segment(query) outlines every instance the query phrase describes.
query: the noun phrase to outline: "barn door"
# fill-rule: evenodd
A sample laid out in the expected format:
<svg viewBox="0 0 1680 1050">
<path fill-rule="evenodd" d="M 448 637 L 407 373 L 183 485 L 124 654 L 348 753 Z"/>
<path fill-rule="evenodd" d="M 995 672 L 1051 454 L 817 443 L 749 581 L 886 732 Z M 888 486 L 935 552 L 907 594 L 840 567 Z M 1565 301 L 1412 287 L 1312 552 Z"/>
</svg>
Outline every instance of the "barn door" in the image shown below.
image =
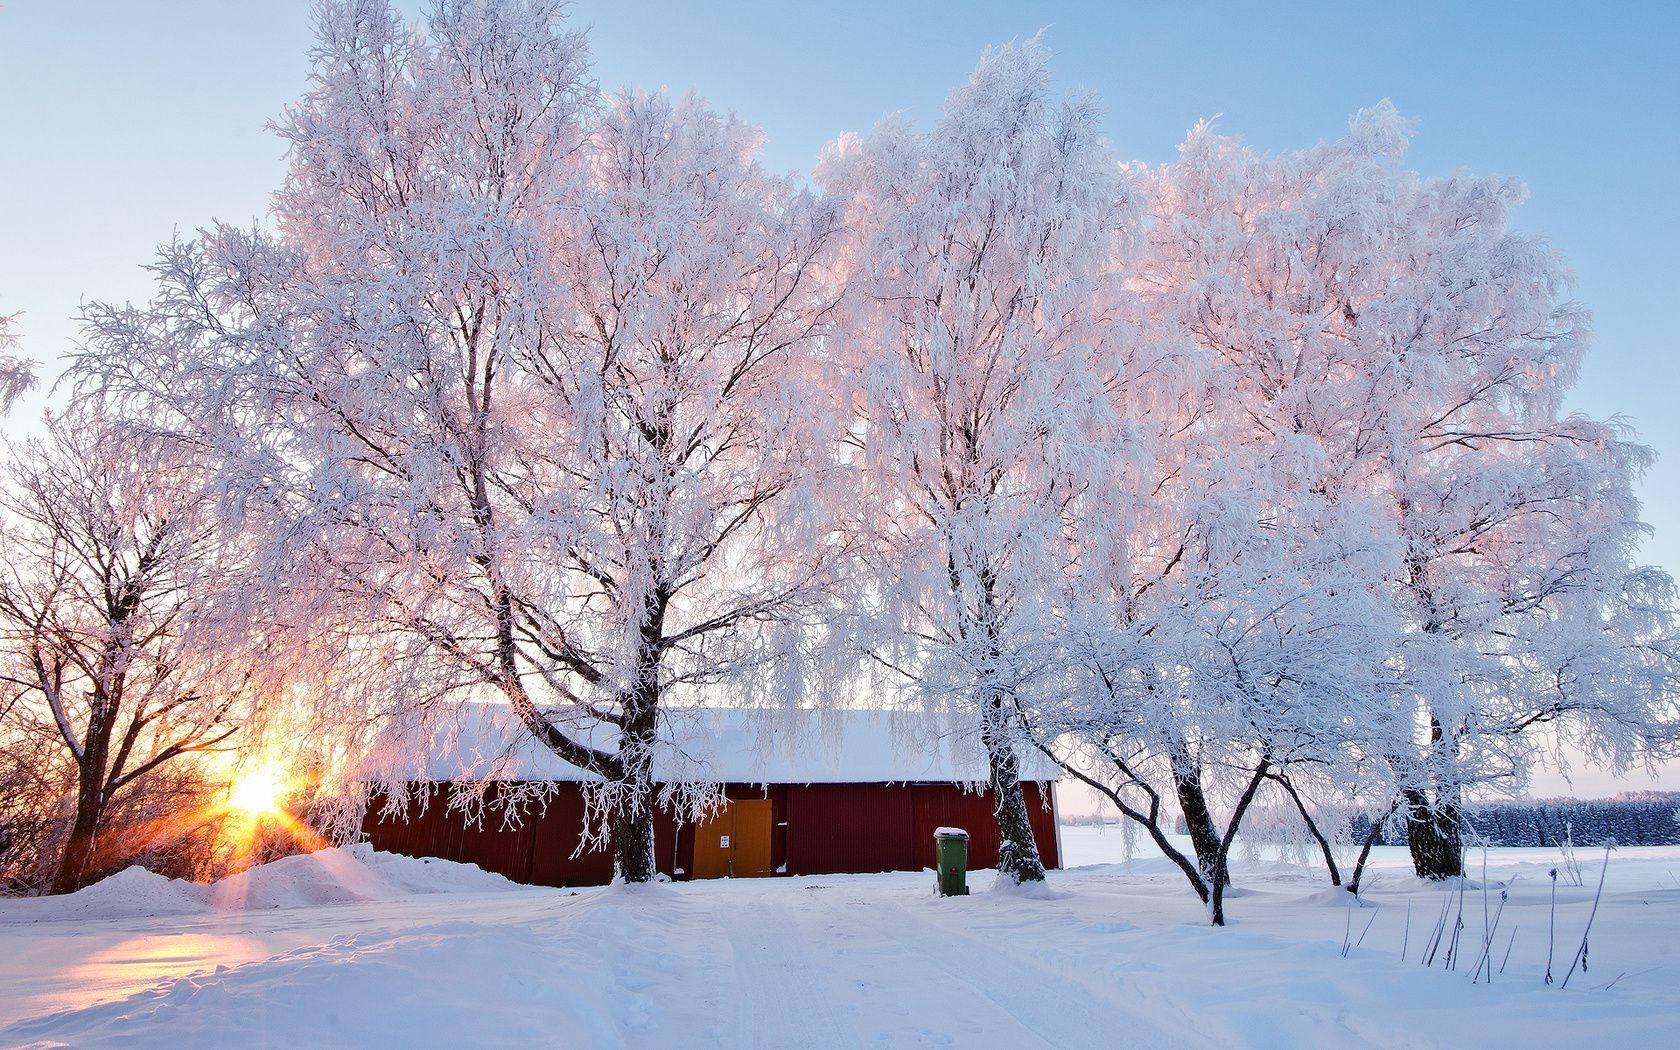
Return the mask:
<svg viewBox="0 0 1680 1050">
<path fill-rule="evenodd" d="M 706 879 L 726 877 L 730 874 L 730 853 L 733 836 L 734 817 L 732 804 L 727 804 L 696 825 L 692 877 L 696 879 Z"/>
<path fill-rule="evenodd" d="M 771 860 L 772 803 L 768 798 L 733 802 L 730 806 L 735 814 L 732 842 L 732 876 L 737 877 L 759 877 L 773 874 Z"/>
<path fill-rule="evenodd" d="M 752 877 L 772 874 L 771 857 L 772 806 L 769 799 L 732 801 L 696 826 L 693 878 Z"/>
</svg>

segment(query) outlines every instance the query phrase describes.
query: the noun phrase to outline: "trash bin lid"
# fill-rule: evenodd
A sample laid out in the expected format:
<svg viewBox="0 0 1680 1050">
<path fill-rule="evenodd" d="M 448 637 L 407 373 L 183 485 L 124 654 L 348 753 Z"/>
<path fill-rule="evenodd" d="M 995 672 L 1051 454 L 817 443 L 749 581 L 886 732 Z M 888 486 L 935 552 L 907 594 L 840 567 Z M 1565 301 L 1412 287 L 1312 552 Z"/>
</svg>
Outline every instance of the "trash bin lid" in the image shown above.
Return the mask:
<svg viewBox="0 0 1680 1050">
<path fill-rule="evenodd" d="M 968 839 L 969 835 L 965 829 L 949 827 L 942 827 L 935 829 L 934 834 L 935 838 L 955 838 Z"/>
</svg>

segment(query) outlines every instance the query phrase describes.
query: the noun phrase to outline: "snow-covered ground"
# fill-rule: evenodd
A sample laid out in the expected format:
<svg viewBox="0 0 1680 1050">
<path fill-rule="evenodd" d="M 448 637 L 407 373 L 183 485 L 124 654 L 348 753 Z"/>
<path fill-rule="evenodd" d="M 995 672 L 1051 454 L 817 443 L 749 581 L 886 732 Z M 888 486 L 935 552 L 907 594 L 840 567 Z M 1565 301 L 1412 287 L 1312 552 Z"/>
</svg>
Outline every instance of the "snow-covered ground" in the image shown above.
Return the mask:
<svg viewBox="0 0 1680 1050">
<path fill-rule="evenodd" d="M 1511 884 L 1495 952 L 1504 967 L 1489 985 L 1469 978 L 1483 929 L 1481 891 L 1464 895 L 1466 958 L 1456 973 L 1417 964 L 1449 893 L 1409 877 L 1401 850 L 1379 850 L 1366 908 L 1351 911 L 1315 870 L 1252 859 L 1239 865 L 1229 928 L 1212 930 L 1180 877 L 1155 855 L 1126 862 L 1118 830 L 1067 827 L 1062 834 L 1069 863 L 1044 899 L 989 892 L 990 873 L 972 874 L 970 898 L 934 898 L 931 874 L 840 876 L 573 890 L 518 887 L 473 868 L 344 849 L 288 859 L 207 889 L 132 871 L 67 898 L 0 901 L 0 1046 L 802 1046 L 1445 1046 L 1680 1045 L 1680 848 L 1629 849 L 1613 855 L 1591 942 L 1590 967 L 1563 989 L 1544 986 L 1552 850 L 1496 850 L 1489 855 L 1489 882 Z M 1585 885 L 1558 888 L 1556 971 L 1566 971 L 1590 909 L 1601 854 L 1584 855 Z M 1355 938 L 1364 942 L 1342 958 L 1345 929 Z"/>
</svg>

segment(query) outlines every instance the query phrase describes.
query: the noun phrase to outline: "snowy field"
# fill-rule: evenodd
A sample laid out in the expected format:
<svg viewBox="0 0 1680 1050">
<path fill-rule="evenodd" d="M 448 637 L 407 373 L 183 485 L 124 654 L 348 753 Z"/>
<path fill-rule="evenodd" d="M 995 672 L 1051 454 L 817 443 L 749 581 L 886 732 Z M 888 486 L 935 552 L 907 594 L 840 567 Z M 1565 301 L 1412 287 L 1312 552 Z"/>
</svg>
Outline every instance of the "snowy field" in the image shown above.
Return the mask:
<svg viewBox="0 0 1680 1050">
<path fill-rule="evenodd" d="M 1182 879 L 1157 856 L 1126 861 L 1119 831 L 1068 827 L 1063 842 L 1073 870 L 1055 873 L 1046 899 L 988 892 L 990 873 L 972 874 L 973 897 L 935 899 L 930 874 L 841 876 L 574 890 L 518 887 L 473 868 L 342 849 L 287 859 L 210 888 L 172 882 L 134 870 L 67 898 L 0 901 L 0 1046 L 150 1047 L 267 1046 L 859 1047 L 864 1046 L 1680 1046 L 1680 848 L 1629 849 L 1613 855 L 1592 936 L 1589 968 L 1564 989 L 1544 987 L 1551 850 L 1494 850 L 1488 858 L 1493 908 L 1500 883 L 1510 883 L 1492 986 L 1469 979 L 1483 929 L 1480 890 L 1464 895 L 1467 954 L 1457 973 L 1417 963 L 1449 892 L 1411 879 L 1401 850 L 1380 850 L 1366 908 L 1351 912 L 1314 870 L 1250 858 L 1239 866 L 1228 929 L 1209 929 Z M 1556 965 L 1560 978 L 1581 938 L 1602 853 L 1583 855 L 1585 885 L 1559 887 Z M 1359 938 L 1365 941 L 1342 958 L 1344 930 Z"/>
</svg>

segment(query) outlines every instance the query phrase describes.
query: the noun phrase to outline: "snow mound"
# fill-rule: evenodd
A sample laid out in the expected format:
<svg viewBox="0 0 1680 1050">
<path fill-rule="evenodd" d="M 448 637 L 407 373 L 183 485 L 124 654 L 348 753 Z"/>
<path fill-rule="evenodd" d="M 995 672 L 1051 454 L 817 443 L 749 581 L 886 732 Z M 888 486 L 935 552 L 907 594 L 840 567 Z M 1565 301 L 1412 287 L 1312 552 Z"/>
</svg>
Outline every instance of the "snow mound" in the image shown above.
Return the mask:
<svg viewBox="0 0 1680 1050">
<path fill-rule="evenodd" d="M 207 903 L 207 887 L 183 880 L 172 879 L 138 866 L 131 866 L 74 893 L 57 897 L 33 898 L 15 903 L 28 906 L 14 912 L 15 919 L 46 920 L 60 918 L 126 918 L 186 914 L 202 911 Z"/>
<path fill-rule="evenodd" d="M 166 877 L 139 866 L 131 866 L 84 889 L 75 895 L 77 902 L 94 909 L 107 910 L 118 908 L 136 912 L 155 913 L 189 912 L 202 907 L 205 900 L 205 888 L 193 882 Z"/>
<path fill-rule="evenodd" d="M 219 881 L 210 887 L 212 902 L 219 909 L 283 908 L 386 900 L 396 896 L 395 887 L 347 849 L 337 847 L 282 858 Z"/>
<path fill-rule="evenodd" d="M 378 852 L 364 843 L 348 847 L 335 847 L 283 858 L 220 881 L 209 888 L 211 901 L 217 909 L 310 907 L 315 905 L 388 901 L 421 894 L 514 890 L 518 884 L 472 865 L 436 859 L 423 859 Z"/>
<path fill-rule="evenodd" d="M 487 871 L 475 865 L 436 858 L 419 858 L 377 851 L 364 843 L 346 847 L 348 851 L 387 880 L 413 894 L 456 892 L 489 892 L 512 891 L 528 888 L 499 874 Z"/>
<path fill-rule="evenodd" d="M 1345 886 L 1338 886 L 1324 889 L 1300 898 L 1300 904 L 1306 907 L 1356 909 L 1376 908 L 1380 906 L 1377 902 L 1366 896 L 1356 896 L 1347 890 Z"/>
<path fill-rule="evenodd" d="M 66 919 L 134 918 L 238 910 L 308 907 L 320 905 L 392 901 L 419 895 L 510 891 L 523 888 L 503 877 L 469 864 L 377 852 L 364 843 L 291 856 L 265 864 L 207 886 L 169 878 L 134 865 L 70 895 L 0 900 L 0 922 L 33 922 Z"/>
<path fill-rule="evenodd" d="M 1052 888 L 1047 880 L 1020 881 L 998 874 L 990 888 L 990 892 L 998 895 L 1031 900 L 1056 900 L 1061 896 Z"/>
</svg>

